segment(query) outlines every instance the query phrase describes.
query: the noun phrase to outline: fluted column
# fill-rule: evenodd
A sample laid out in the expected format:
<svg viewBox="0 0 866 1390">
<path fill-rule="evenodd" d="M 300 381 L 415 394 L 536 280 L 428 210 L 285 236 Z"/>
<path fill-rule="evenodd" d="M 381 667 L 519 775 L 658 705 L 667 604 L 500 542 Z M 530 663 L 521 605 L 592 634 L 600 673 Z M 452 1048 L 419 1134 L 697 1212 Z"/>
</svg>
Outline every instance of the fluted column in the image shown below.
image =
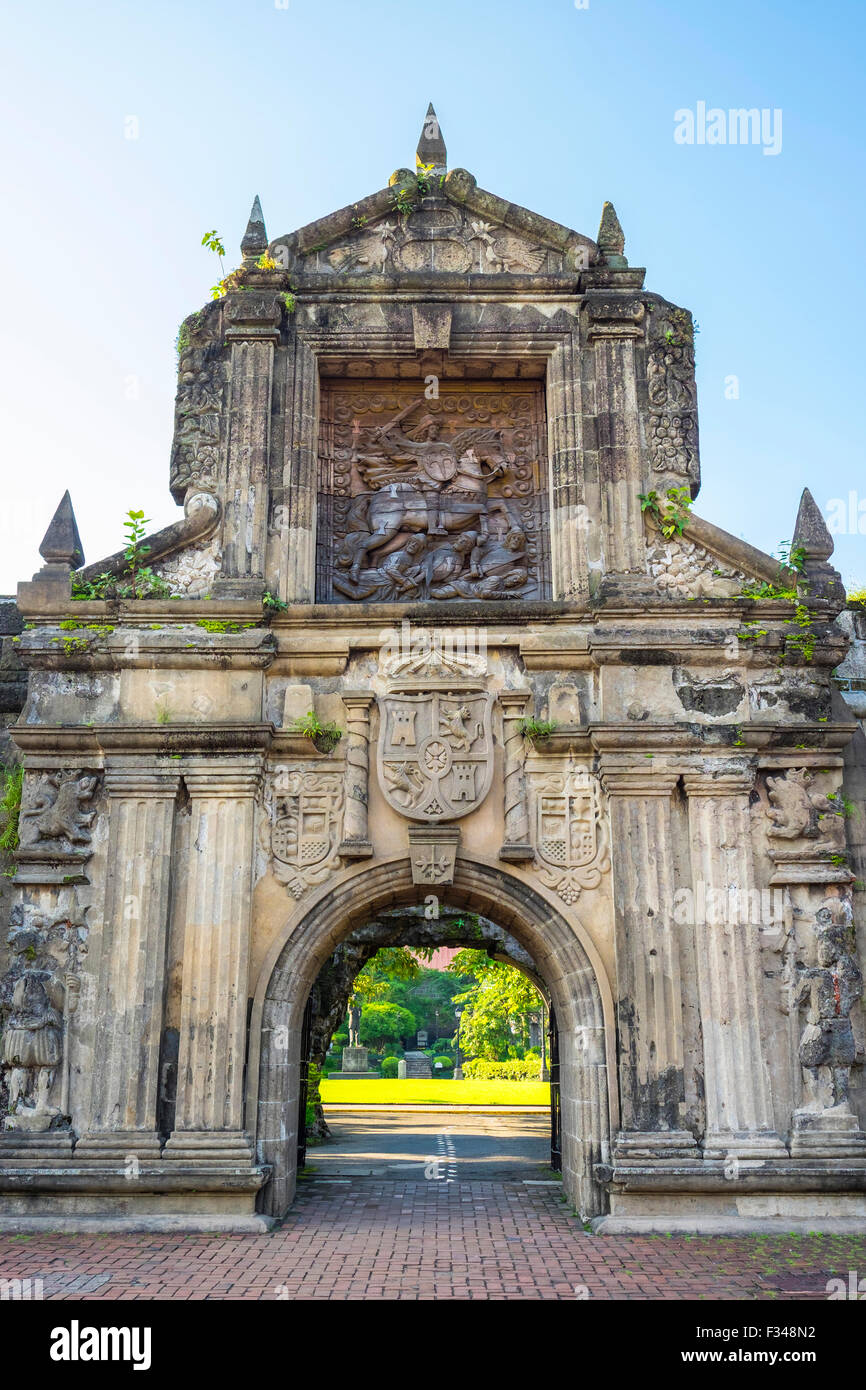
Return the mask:
<svg viewBox="0 0 866 1390">
<path fill-rule="evenodd" d="M 242 757 L 183 773 L 191 800 L 190 849 L 186 893 L 186 912 L 175 1128 L 165 1148 L 164 1157 L 186 1161 L 249 1161 L 251 1150 L 243 1129 L 243 1091 L 250 942 L 255 806 L 261 783 L 261 761 L 255 757 Z"/>
<path fill-rule="evenodd" d="M 602 759 L 602 780 L 609 802 L 616 927 L 617 1002 L 622 1129 L 616 1144 L 619 1157 L 644 1155 L 698 1158 L 694 1135 L 682 1127 L 685 1103 L 685 1062 L 680 951 L 674 914 L 676 883 L 671 799 L 679 778 L 676 772 L 617 767 Z"/>
<path fill-rule="evenodd" d="M 699 995 L 703 1043 L 706 1108 L 705 1157 L 786 1155 L 785 1147 L 775 1130 L 770 1082 L 761 1035 L 761 975 L 759 925 L 750 923 L 754 884 L 749 798 L 754 779 L 752 767 L 726 768 L 714 775 L 710 772 L 688 773 L 683 780 L 688 797 Z"/>
<path fill-rule="evenodd" d="M 525 756 L 525 741 L 521 726 L 530 692 L 517 690 L 502 690 L 498 697 L 503 710 L 504 763 L 504 808 L 505 838 L 498 856 L 504 860 L 520 862 L 534 858 L 530 837 L 529 814 L 524 770 Z"/>
<path fill-rule="evenodd" d="M 347 713 L 346 763 L 344 785 L 343 839 L 338 852 L 345 858 L 363 858 L 373 855 L 373 848 L 368 835 L 368 796 L 369 772 L 370 709 L 374 696 L 368 691 L 343 692 L 342 697 Z"/>
<path fill-rule="evenodd" d="M 109 821 L 108 876 L 102 933 L 89 1127 L 77 1144 L 79 1154 L 115 1160 L 158 1158 L 157 1105 L 171 871 L 172 837 L 179 773 L 139 766 L 131 759 L 108 763 L 105 774 Z"/>
</svg>

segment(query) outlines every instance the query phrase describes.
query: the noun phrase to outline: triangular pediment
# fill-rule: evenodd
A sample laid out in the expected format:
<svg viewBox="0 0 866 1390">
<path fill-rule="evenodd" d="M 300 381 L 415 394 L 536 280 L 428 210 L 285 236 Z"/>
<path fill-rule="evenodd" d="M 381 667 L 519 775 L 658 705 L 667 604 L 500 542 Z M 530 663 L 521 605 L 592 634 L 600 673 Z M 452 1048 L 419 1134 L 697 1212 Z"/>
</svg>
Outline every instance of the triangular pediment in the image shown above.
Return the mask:
<svg viewBox="0 0 866 1390">
<path fill-rule="evenodd" d="M 385 189 L 271 242 L 269 249 L 277 264 L 297 275 L 328 276 L 399 276 L 417 274 L 554 277 L 569 276 L 598 262 L 600 253 L 594 240 L 479 188 L 473 176 L 460 169 L 420 180 L 408 170 L 399 170 Z"/>
</svg>

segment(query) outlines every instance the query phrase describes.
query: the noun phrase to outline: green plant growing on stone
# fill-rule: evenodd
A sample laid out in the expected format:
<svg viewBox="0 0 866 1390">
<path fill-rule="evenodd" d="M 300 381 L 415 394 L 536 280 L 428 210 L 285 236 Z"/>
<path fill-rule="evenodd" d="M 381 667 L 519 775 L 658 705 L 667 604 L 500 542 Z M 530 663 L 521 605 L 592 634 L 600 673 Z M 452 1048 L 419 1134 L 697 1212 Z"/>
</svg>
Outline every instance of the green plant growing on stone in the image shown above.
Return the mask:
<svg viewBox="0 0 866 1390">
<path fill-rule="evenodd" d="M 298 734 L 311 741 L 320 752 L 329 753 L 337 744 L 342 737 L 343 732 L 332 721 L 325 724 L 321 723 L 314 711 L 310 710 L 307 714 L 294 720 L 290 727 L 290 731 Z"/>
<path fill-rule="evenodd" d="M 663 535 L 667 539 L 683 534 L 688 523 L 692 501 L 688 487 L 672 487 L 666 490 L 666 501 L 663 507 L 657 491 L 652 490 L 645 494 L 638 494 L 642 512 L 649 512 L 655 519 Z"/>
<path fill-rule="evenodd" d="M 866 611 L 866 587 L 850 591 L 848 597 L 848 605 Z"/>
<path fill-rule="evenodd" d="M 262 604 L 264 609 L 274 612 L 278 612 L 287 611 L 289 604 L 275 596 L 269 591 L 265 591 L 262 597 Z"/>
<path fill-rule="evenodd" d="M 3 771 L 2 786 L 2 797 L 0 797 L 0 851 L 12 854 L 19 846 L 19 827 L 23 782 L 23 767 L 17 766 Z"/>
<path fill-rule="evenodd" d="M 807 604 L 802 601 L 801 592 L 805 590 L 804 584 L 790 583 L 789 574 L 801 575 L 805 573 L 806 550 L 789 542 L 782 542 L 777 549 L 780 563 L 775 582 L 765 580 L 748 583 L 735 598 L 753 601 L 766 600 L 788 603 L 794 609 L 790 622 L 798 631 L 785 635 L 780 665 L 788 652 L 800 654 L 806 663 L 812 662 L 817 638 L 811 628 L 811 615 Z M 754 623 L 744 623 L 742 632 L 738 635 L 742 641 L 753 640 L 767 634 L 765 629 L 756 630 Z"/>
<path fill-rule="evenodd" d="M 521 720 L 519 726 L 522 736 L 532 743 L 545 740 L 553 734 L 558 726 L 556 721 L 546 720 L 539 720 L 531 716 Z"/>
<path fill-rule="evenodd" d="M 414 198 L 408 187 L 392 187 L 390 196 L 395 212 L 402 217 L 407 217 L 415 210 L 415 203 Z"/>
<path fill-rule="evenodd" d="M 419 164 L 416 173 L 416 181 L 419 194 L 423 197 L 429 193 L 433 178 L 434 164 Z"/>
<path fill-rule="evenodd" d="M 258 259 L 256 263 L 258 269 L 269 271 L 279 269 L 276 260 L 266 250 Z"/>
<path fill-rule="evenodd" d="M 296 302 L 295 295 L 289 291 L 281 293 L 280 298 L 288 314 L 294 314 L 296 307 Z"/>
</svg>

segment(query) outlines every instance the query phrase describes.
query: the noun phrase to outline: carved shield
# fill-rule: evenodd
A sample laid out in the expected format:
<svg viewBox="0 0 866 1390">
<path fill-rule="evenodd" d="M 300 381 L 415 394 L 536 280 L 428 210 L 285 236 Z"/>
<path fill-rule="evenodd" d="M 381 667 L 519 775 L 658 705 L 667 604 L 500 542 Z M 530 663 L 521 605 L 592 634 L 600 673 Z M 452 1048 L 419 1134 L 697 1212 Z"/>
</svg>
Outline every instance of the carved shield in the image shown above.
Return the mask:
<svg viewBox="0 0 866 1390">
<path fill-rule="evenodd" d="M 311 870 L 325 862 L 336 846 L 338 830 L 337 818 L 338 798 L 335 789 L 313 774 L 297 780 L 297 792 L 277 799 L 272 834 L 272 851 L 276 860 L 282 864 L 300 870 Z"/>
<path fill-rule="evenodd" d="M 597 855 L 598 791 L 592 783 L 582 784 L 568 777 L 561 792 L 540 791 L 537 798 L 537 844 L 539 857 L 553 868 L 576 868 L 590 864 Z"/>
<path fill-rule="evenodd" d="M 394 809 L 409 819 L 430 823 L 458 819 L 477 809 L 489 791 L 493 771 L 491 719 L 492 696 L 482 691 L 430 689 L 421 691 L 392 693 L 380 699 L 380 733 L 378 747 L 378 775 L 385 798 Z"/>
</svg>

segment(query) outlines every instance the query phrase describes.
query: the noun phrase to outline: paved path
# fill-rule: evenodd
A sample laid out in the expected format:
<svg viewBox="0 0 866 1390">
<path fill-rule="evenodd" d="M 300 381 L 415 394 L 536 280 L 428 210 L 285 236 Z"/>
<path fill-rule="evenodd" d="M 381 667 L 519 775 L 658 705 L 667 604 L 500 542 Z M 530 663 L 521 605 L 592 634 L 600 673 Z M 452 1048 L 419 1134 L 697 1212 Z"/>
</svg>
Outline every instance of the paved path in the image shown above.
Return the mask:
<svg viewBox="0 0 866 1390">
<path fill-rule="evenodd" d="M 563 1199 L 559 1180 L 544 1166 L 548 1142 L 545 1116 L 455 1115 L 334 1116 L 335 1144 L 311 1149 L 295 1203 L 282 1227 L 265 1236 L 164 1235 L 0 1236 L 0 1279 L 43 1278 L 45 1298 L 69 1301 L 218 1299 L 411 1300 L 641 1300 L 826 1299 L 828 1278 L 866 1272 L 866 1237 L 596 1237 L 586 1232 Z"/>
<path fill-rule="evenodd" d="M 556 1178 L 549 1168 L 550 1136 L 549 1114 L 468 1114 L 450 1108 L 447 1112 L 368 1113 L 328 1106 L 325 1112 L 333 1141 L 308 1150 L 307 1165 L 315 1174 L 332 1178 L 368 1176 L 422 1180 L 444 1177 L 466 1181 L 482 1179 L 512 1180 Z"/>
<path fill-rule="evenodd" d="M 68 1236 L 0 1237 L 0 1278 L 44 1278 L 46 1298 L 79 1301 L 172 1299 L 453 1300 L 632 1300 L 826 1299 L 826 1281 L 833 1276 L 848 1279 L 848 1270 L 866 1271 L 866 1237 L 667 1238 L 590 1236 L 561 1200 L 558 1188 L 512 1183 L 346 1179 L 336 1182 L 313 1177 L 301 1181 L 299 1196 L 283 1228 L 267 1236 Z"/>
</svg>

